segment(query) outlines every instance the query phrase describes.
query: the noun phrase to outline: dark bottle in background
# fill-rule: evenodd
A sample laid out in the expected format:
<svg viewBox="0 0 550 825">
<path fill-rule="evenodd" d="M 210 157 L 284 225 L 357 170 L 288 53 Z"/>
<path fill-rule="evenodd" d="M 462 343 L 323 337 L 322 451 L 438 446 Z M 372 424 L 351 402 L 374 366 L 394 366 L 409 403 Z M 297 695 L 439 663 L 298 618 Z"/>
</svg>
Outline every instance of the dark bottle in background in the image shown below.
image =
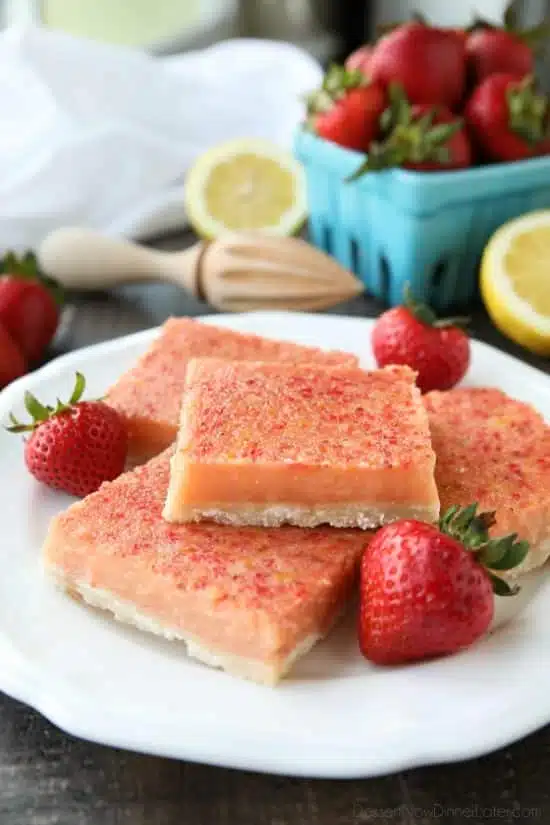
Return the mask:
<svg viewBox="0 0 550 825">
<path fill-rule="evenodd" d="M 367 39 L 367 33 L 371 28 L 373 13 L 373 3 L 368 0 L 310 0 L 314 16 L 323 27 L 335 35 L 336 43 L 335 53 L 331 58 L 342 62 L 349 53 L 364 43 Z"/>
</svg>

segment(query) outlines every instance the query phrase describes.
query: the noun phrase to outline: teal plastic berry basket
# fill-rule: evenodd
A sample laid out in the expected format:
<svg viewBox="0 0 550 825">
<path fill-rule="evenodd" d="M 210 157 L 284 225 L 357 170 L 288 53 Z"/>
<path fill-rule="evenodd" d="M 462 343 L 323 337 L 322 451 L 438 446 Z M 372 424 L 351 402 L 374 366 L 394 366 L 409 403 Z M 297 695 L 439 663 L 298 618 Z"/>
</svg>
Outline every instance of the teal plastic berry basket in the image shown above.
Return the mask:
<svg viewBox="0 0 550 825">
<path fill-rule="evenodd" d="M 353 182 L 346 182 L 363 160 L 362 154 L 337 146 L 300 128 L 295 138 L 295 154 L 304 167 L 308 194 L 310 236 L 313 243 L 336 258 L 340 263 L 360 277 L 369 293 L 391 306 L 401 303 L 408 283 L 415 298 L 427 302 L 438 311 L 467 306 L 477 295 L 480 258 L 487 241 L 497 228 L 510 219 L 531 211 L 550 207 L 550 157 L 449 172 L 416 172 L 400 169 L 369 173 Z"/>
</svg>

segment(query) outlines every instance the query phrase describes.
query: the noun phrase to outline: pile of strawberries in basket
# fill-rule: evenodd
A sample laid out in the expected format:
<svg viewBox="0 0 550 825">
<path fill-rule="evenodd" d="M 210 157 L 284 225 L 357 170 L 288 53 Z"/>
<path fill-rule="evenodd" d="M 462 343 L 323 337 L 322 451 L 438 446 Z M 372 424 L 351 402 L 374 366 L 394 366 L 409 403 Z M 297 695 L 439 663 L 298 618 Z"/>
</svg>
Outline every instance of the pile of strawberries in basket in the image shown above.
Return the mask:
<svg viewBox="0 0 550 825">
<path fill-rule="evenodd" d="M 488 163 L 517 161 L 550 153 L 550 100 L 538 89 L 535 76 L 536 50 L 550 34 L 545 24 L 523 31 L 518 26 L 517 3 L 508 8 L 501 28 L 480 20 L 465 29 L 437 27 L 417 16 L 414 20 L 388 28 L 375 43 L 364 46 L 349 56 L 344 66 L 334 65 L 328 70 L 321 88 L 308 97 L 307 124 L 318 136 L 345 147 L 367 153 L 367 157 L 354 177 L 368 171 L 397 166 L 424 171 L 459 169 Z"/>
</svg>

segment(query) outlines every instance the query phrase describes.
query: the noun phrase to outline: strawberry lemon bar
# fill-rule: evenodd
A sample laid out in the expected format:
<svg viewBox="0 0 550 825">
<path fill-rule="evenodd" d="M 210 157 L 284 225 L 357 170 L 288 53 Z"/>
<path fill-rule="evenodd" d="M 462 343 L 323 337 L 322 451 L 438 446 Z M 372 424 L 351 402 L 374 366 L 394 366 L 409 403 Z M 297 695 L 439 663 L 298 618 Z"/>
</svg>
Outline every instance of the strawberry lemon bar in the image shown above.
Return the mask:
<svg viewBox="0 0 550 825">
<path fill-rule="evenodd" d="M 480 511 L 495 511 L 496 521 L 491 533 L 502 535 L 514 532 L 529 542 L 530 550 L 525 560 L 512 574 L 522 573 L 542 565 L 550 554 L 550 430 L 540 415 L 530 406 L 514 399 L 497 389 L 463 388 L 445 392 L 431 392 L 424 397 L 428 411 L 433 445 L 437 458 L 435 473 L 443 512 L 452 505 L 466 506 L 477 501 Z"/>
<path fill-rule="evenodd" d="M 256 681 L 273 684 L 290 669 L 293 663 L 327 633 L 343 609 L 355 582 L 359 559 L 369 538 L 360 531 L 339 531 L 328 528 L 305 530 L 290 527 L 277 530 L 237 529 L 215 525 L 171 525 L 162 519 L 161 511 L 169 478 L 169 450 L 144 465 L 124 474 L 53 519 L 43 550 L 46 565 L 63 587 L 94 606 L 111 611 L 117 619 L 171 639 L 183 639 L 190 655 L 208 664 Z"/>
<path fill-rule="evenodd" d="M 439 502 L 433 474 L 435 458 L 430 441 L 428 421 L 412 371 L 404 366 L 369 372 L 353 367 L 331 369 L 313 365 L 221 361 L 217 359 L 196 359 L 189 364 L 182 407 L 181 422 L 164 514 L 171 522 L 187 522 L 208 519 L 234 525 L 260 525 L 268 527 L 289 523 L 309 528 L 324 523 L 339 527 L 372 528 L 406 516 L 430 521 L 438 516 Z"/>
<path fill-rule="evenodd" d="M 245 334 L 219 328 L 185 318 L 168 320 L 163 326 L 160 335 L 133 368 L 123 375 L 107 394 L 106 401 L 125 418 L 129 432 L 129 456 L 132 463 L 143 462 L 170 446 L 176 438 L 181 400 L 188 361 L 191 357 L 212 356 L 234 360 L 246 359 L 260 361 L 317 362 L 328 366 L 357 365 L 357 357 L 346 353 L 326 352 L 319 349 L 266 339 L 255 335 Z"/>
</svg>

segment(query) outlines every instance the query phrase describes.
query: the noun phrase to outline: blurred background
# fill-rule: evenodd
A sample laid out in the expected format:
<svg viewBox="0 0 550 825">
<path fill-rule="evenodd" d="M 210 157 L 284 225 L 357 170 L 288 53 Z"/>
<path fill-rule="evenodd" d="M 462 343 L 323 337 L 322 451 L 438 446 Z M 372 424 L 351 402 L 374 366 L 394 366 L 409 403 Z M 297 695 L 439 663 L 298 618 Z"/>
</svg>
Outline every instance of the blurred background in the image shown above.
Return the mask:
<svg viewBox="0 0 550 825">
<path fill-rule="evenodd" d="M 138 46 L 154 53 L 176 53 L 210 45 L 226 37 L 245 36 L 286 40 L 298 44 L 324 63 L 347 54 L 371 36 L 377 26 L 403 19 L 416 11 L 427 15 L 434 23 L 444 25 L 466 25 L 475 13 L 496 22 L 502 19 L 507 0 L 474 0 L 458 4 L 444 3 L 439 0 L 293 0 L 0 0 L 0 19 L 3 26 L 14 22 L 33 21 L 54 28 L 108 42 Z M 526 0 L 522 5 L 523 24 L 532 25 L 550 16 L 550 0 Z M 549 69 L 543 75 L 546 85 L 550 79 Z"/>
<path fill-rule="evenodd" d="M 405 284 L 439 312 L 480 303 L 479 276 L 481 259 L 493 234 L 507 221 L 545 208 L 550 226 L 550 140 L 547 135 L 550 101 L 530 86 L 530 75 L 550 93 L 550 0 L 491 0 L 466 0 L 460 4 L 435 0 L 0 0 L 0 103 L 10 115 L 10 128 L 0 136 L 0 159 L 8 172 L 1 181 L 0 250 L 36 251 L 42 268 L 70 288 L 85 289 L 73 259 L 62 277 L 57 258 L 45 260 L 40 251 L 52 232 L 73 225 L 155 245 L 176 234 L 175 249 L 196 239 L 217 239 L 229 229 L 252 228 L 287 238 L 299 233 L 358 278 L 356 287 L 383 306 L 400 304 Z M 388 108 L 387 82 L 408 82 L 416 55 L 428 50 L 417 27 L 406 27 L 415 45 L 383 59 L 384 71 L 360 89 L 345 87 L 338 66 L 326 73 L 337 88 L 323 87 L 323 67 L 343 62 L 365 43 L 373 43 L 383 28 L 410 20 L 421 14 L 452 54 L 445 84 L 458 86 L 458 94 L 425 88 L 438 85 L 442 52 L 432 51 L 410 103 L 444 103 L 458 129 L 439 146 L 452 160 L 443 162 L 423 134 L 419 162 L 417 132 L 400 136 L 403 159 L 396 163 L 389 153 L 377 170 L 394 165 L 425 172 L 468 170 L 432 183 L 430 175 L 371 178 L 368 186 L 347 187 L 349 177 L 384 140 L 379 115 Z M 549 330 L 547 264 L 539 267 L 535 241 L 530 259 L 521 248 L 517 278 L 529 279 L 529 294 Z M 487 76 L 513 71 L 509 87 L 477 106 L 474 119 L 465 111 Z M 479 18 L 491 24 L 482 35 L 483 62 L 493 65 L 480 71 L 479 54 L 464 48 L 469 31 L 458 49 L 454 29 L 468 29 Z M 76 259 L 94 261 L 88 290 L 114 287 L 112 260 L 97 265 L 96 247 Z M 204 289 L 208 303 L 224 311 L 228 306 Z M 246 306 L 258 298 L 247 280 Z M 336 301 L 331 268 L 330 301 Z M 504 332 L 517 341 L 519 333 L 507 328 Z M 219 275 L 208 272 L 210 288 Z M 543 352 L 550 354 L 550 332 Z M 360 49 L 361 60 L 373 49 Z M 393 182 L 406 181 L 398 192 Z M 535 47 L 534 33 L 544 48 Z"/>
</svg>

